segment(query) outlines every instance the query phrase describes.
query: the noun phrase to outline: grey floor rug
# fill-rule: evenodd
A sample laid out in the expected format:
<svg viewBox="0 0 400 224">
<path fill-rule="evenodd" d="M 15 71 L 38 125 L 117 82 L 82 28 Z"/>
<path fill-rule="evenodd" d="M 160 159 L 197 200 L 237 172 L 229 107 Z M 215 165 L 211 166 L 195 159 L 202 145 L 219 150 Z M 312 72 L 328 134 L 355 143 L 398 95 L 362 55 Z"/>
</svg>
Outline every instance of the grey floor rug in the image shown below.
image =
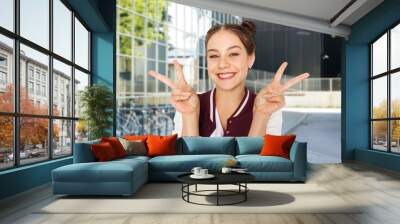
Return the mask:
<svg viewBox="0 0 400 224">
<path fill-rule="evenodd" d="M 176 183 L 151 183 L 145 185 L 134 195 L 130 197 L 87 197 L 65 196 L 58 197 L 53 201 L 39 208 L 35 213 L 48 213 L 63 214 L 67 213 L 82 214 L 90 214 L 107 213 L 111 214 L 128 213 L 361 213 L 360 205 L 346 201 L 340 197 L 320 186 L 315 184 L 287 184 L 277 183 L 267 184 L 263 183 L 257 184 L 249 184 L 248 201 L 236 205 L 222 206 L 207 206 L 190 204 L 182 200 L 181 195 L 181 185 Z M 213 204 L 215 201 L 215 196 L 199 197 L 196 196 L 191 198 L 194 202 Z M 211 185 L 201 185 L 198 190 L 210 190 L 216 187 Z M 227 203 L 239 199 L 234 197 L 225 197 L 222 202 Z M 233 186 L 226 186 L 225 189 L 233 188 Z"/>
</svg>

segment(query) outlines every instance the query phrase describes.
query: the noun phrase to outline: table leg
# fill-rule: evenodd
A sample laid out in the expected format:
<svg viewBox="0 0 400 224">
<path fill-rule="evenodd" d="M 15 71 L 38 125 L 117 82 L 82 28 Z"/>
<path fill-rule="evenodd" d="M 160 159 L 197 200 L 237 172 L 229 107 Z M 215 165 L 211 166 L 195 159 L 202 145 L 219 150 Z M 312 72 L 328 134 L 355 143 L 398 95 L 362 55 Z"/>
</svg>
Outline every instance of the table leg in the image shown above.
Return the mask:
<svg viewBox="0 0 400 224">
<path fill-rule="evenodd" d="M 217 184 L 217 206 L 219 206 L 219 184 Z"/>
<path fill-rule="evenodd" d="M 195 192 L 197 192 L 198 191 L 197 186 L 197 184 L 195 184 Z"/>
<path fill-rule="evenodd" d="M 247 191 L 248 193 L 247 185 L 247 181 L 245 184 L 245 201 L 247 201 Z"/>
</svg>

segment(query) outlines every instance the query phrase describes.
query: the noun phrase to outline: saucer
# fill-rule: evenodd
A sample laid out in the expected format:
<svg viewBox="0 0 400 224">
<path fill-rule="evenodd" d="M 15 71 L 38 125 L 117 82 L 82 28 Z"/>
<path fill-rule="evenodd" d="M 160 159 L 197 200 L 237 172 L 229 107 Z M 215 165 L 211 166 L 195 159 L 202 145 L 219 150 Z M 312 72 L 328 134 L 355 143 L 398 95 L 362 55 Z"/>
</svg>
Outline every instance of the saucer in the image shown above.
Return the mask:
<svg viewBox="0 0 400 224">
<path fill-rule="evenodd" d="M 196 175 L 192 174 L 191 176 L 190 174 L 190 178 L 197 179 L 210 179 L 215 177 L 215 176 L 211 174 L 203 175 Z"/>
</svg>

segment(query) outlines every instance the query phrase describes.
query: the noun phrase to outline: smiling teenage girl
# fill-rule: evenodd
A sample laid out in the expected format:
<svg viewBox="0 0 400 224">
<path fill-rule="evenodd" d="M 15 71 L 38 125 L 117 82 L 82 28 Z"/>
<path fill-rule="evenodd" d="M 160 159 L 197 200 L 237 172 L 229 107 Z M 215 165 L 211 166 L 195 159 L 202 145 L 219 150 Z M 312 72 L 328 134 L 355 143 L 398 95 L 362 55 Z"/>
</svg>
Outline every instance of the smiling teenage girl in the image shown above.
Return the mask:
<svg viewBox="0 0 400 224">
<path fill-rule="evenodd" d="M 198 95 L 186 81 L 180 64 L 174 61 L 177 78 L 176 82 L 152 70 L 149 74 L 169 86 L 172 90 L 170 101 L 177 111 L 175 124 L 181 123 L 183 127 L 175 126 L 175 131 L 181 136 L 262 136 L 266 133 L 280 135 L 282 126 L 282 115 L 280 109 L 285 105 L 284 92 L 292 86 L 309 77 L 307 72 L 291 79 L 283 85 L 279 82 L 288 63 L 282 63 L 275 75 L 273 81 L 262 89 L 257 95 L 246 88 L 245 84 L 247 75 L 255 60 L 255 42 L 254 38 L 255 26 L 251 21 L 244 21 L 241 25 L 233 24 L 216 25 L 207 32 L 205 41 L 207 52 L 207 64 L 208 74 L 215 85 L 214 89 Z"/>
</svg>

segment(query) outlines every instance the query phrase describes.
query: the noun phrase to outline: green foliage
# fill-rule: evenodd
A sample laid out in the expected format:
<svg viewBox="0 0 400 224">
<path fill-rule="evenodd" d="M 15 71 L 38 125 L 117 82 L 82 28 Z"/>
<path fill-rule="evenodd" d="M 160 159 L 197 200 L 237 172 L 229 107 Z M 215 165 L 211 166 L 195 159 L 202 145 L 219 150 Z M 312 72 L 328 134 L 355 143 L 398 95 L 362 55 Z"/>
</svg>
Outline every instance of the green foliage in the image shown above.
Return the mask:
<svg viewBox="0 0 400 224">
<path fill-rule="evenodd" d="M 168 26 L 164 23 L 166 19 L 168 3 L 166 0 L 136 0 L 133 5 L 131 0 L 119 0 L 117 4 L 123 9 L 118 9 L 118 17 L 119 23 L 117 28 L 119 32 L 136 37 L 144 38 L 148 39 L 147 44 L 150 45 L 152 41 L 158 40 L 159 41 L 165 41 L 168 32 L 167 28 Z M 136 48 L 143 48 L 144 42 L 138 39 L 132 41 L 129 36 L 120 38 L 120 53 L 130 55 L 134 46 L 134 52 L 135 56 L 142 56 L 142 51 Z M 133 11 L 139 14 L 143 14 L 147 13 L 147 16 L 151 18 L 151 20 L 145 20 L 145 18 L 139 15 L 131 13 Z M 147 12 L 145 12 L 145 4 L 147 4 Z"/>
<path fill-rule="evenodd" d="M 113 94 L 107 87 L 101 84 L 94 84 L 96 85 L 86 87 L 80 94 L 80 106 L 83 110 L 82 114 L 82 118 L 85 122 L 88 128 L 89 134 L 89 139 L 95 139 L 106 136 L 110 136 L 107 131 L 112 125 Z"/>
</svg>

